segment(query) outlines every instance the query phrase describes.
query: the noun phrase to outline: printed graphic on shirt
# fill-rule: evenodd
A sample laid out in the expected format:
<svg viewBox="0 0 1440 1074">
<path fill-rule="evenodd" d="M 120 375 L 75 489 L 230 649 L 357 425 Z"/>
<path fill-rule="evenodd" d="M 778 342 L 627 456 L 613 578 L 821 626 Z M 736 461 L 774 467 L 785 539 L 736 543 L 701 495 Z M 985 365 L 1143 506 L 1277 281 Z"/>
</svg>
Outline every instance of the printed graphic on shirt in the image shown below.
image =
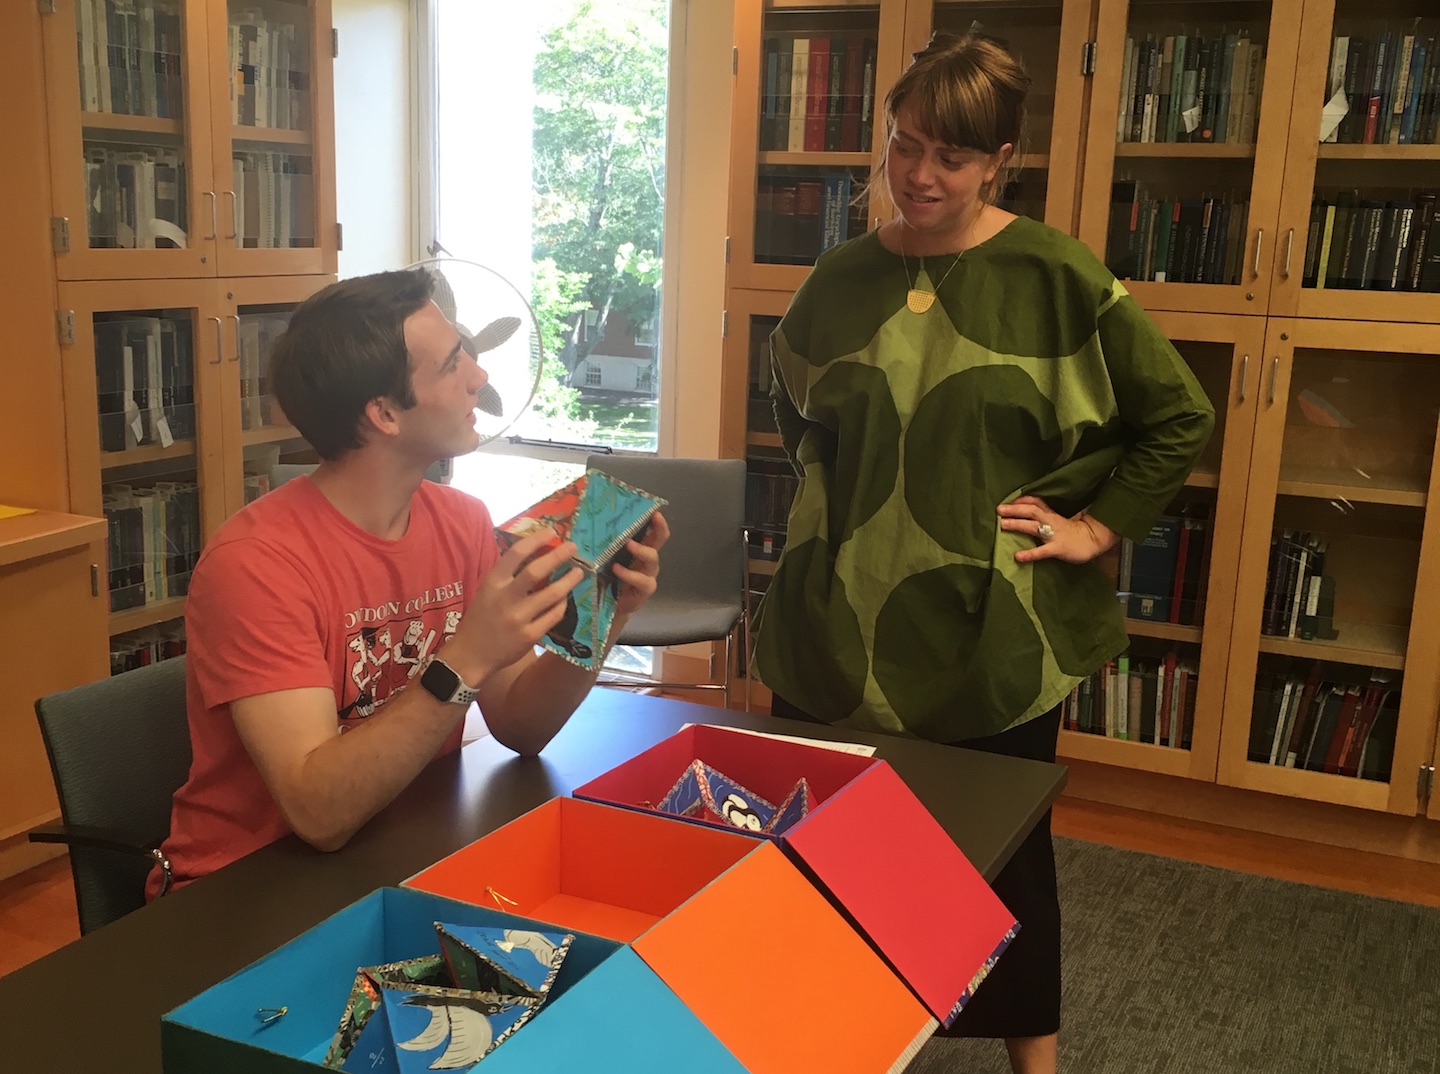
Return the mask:
<svg viewBox="0 0 1440 1074">
<path fill-rule="evenodd" d="M 428 590 L 415 597 L 354 610 L 346 615 L 346 675 L 338 714 L 342 732 L 370 716 L 418 675 L 428 661 L 457 629 L 464 609 L 463 583 L 458 581 Z"/>
</svg>

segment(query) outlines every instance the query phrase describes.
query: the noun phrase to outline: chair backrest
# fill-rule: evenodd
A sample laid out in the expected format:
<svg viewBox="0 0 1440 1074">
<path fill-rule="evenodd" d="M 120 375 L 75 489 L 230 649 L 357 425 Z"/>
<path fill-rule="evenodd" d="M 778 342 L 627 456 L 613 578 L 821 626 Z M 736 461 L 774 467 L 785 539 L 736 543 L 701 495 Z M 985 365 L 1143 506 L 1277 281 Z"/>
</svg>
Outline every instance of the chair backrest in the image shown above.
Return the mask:
<svg viewBox="0 0 1440 1074">
<path fill-rule="evenodd" d="M 191 745 L 186 712 L 186 659 L 181 656 L 40 698 L 35 704 L 65 826 L 109 828 L 137 846 L 158 845 L 169 832 L 172 794 L 186 781 L 191 760 Z M 144 881 L 153 863 L 145 858 L 93 848 L 72 847 L 70 853 L 82 933 L 87 932 L 144 905 Z"/>
<path fill-rule="evenodd" d="M 744 461 L 597 454 L 588 457 L 587 465 L 669 501 L 662 511 L 672 533 L 661 555 L 661 580 L 656 595 L 631 619 L 620 640 L 630 645 L 680 644 L 724 638 L 744 611 L 744 528 L 746 467 Z"/>
</svg>

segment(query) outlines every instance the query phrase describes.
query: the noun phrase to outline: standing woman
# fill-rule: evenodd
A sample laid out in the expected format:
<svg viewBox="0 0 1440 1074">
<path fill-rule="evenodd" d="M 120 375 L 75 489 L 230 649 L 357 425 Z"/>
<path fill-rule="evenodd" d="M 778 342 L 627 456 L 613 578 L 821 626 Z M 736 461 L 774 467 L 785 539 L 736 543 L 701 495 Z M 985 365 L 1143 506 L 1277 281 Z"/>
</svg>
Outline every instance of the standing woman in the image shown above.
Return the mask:
<svg viewBox="0 0 1440 1074">
<path fill-rule="evenodd" d="M 1126 648 L 1128 641 L 1111 579 L 1091 562 L 1126 536 L 1140 540 L 1180 487 L 1214 426 L 1214 410 L 1178 353 L 1105 267 L 1078 240 L 994 204 L 1022 134 L 1028 78 L 1017 60 L 989 38 L 935 35 L 885 99 L 884 181 L 897 215 L 888 224 L 822 254 L 772 337 L 775 406 L 783 444 L 802 478 L 789 520 L 788 541 L 758 618 L 755 669 L 775 694 L 774 713 L 1048 761 L 1055 759 L 1060 705 L 1073 686 Z M 1055 1071 L 1060 1001 L 1060 919 L 1048 813 L 993 884 L 1023 928 L 949 1033 L 1004 1038 L 1013 1071 Z"/>
</svg>

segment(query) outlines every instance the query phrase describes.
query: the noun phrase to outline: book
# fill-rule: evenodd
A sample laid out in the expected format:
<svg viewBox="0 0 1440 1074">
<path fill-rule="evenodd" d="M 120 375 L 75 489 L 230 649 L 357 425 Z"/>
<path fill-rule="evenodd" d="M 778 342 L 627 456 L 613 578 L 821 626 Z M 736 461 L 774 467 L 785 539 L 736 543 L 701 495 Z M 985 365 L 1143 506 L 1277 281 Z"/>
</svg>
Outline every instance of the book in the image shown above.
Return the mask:
<svg viewBox="0 0 1440 1074">
<path fill-rule="evenodd" d="M 1179 517 L 1162 516 L 1152 526 L 1146 538 L 1134 546 L 1131 564 L 1131 582 L 1128 613 L 1131 618 L 1165 622 L 1169 619 L 1181 525 Z"/>
<path fill-rule="evenodd" d="M 584 577 L 568 596 L 565 616 L 541 641 L 545 647 L 569 662 L 591 669 L 599 667 L 605 656 L 610 627 L 615 613 L 618 582 L 610 569 L 615 562 L 625 563 L 625 545 L 631 538 L 640 539 L 654 514 L 666 501 L 591 468 L 584 475 L 498 526 L 495 531 L 502 550 L 541 527 L 551 527 L 560 541 L 574 541 L 577 550 L 569 562 L 557 570 L 551 580 L 559 579 L 578 566 Z"/>
</svg>

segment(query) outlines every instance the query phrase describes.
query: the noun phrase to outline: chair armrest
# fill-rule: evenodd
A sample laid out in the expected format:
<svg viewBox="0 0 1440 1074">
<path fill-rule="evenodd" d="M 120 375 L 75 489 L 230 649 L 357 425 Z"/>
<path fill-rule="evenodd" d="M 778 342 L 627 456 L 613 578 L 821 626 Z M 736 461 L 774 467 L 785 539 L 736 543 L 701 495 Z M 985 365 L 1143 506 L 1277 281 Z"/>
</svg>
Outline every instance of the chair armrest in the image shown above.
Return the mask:
<svg viewBox="0 0 1440 1074">
<path fill-rule="evenodd" d="M 156 843 L 142 843 L 116 829 L 88 826 L 53 824 L 35 828 L 28 833 L 29 842 L 49 843 L 128 854 L 149 859 L 161 866 L 164 874 L 158 895 L 163 895 L 169 890 L 172 879 L 171 863 Z"/>
</svg>

